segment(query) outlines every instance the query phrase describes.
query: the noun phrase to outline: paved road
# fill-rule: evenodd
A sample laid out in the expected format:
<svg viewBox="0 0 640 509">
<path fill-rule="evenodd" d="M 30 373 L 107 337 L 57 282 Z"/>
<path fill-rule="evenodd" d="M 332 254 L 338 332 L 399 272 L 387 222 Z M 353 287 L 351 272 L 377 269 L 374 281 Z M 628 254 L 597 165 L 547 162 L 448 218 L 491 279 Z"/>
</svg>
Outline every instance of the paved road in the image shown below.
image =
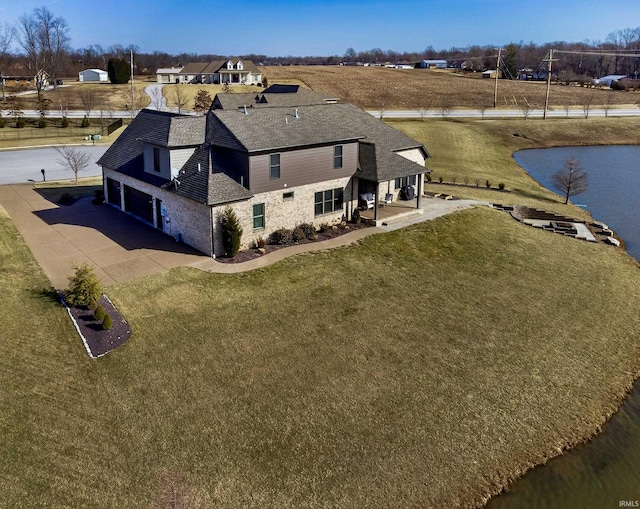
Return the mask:
<svg viewBox="0 0 640 509">
<path fill-rule="evenodd" d="M 519 109 L 492 109 L 487 109 L 483 112 L 475 109 L 455 109 L 445 114 L 440 110 L 388 110 L 384 111 L 376 110 L 368 110 L 368 113 L 378 118 L 392 119 L 409 118 L 442 118 L 445 116 L 449 118 L 500 118 L 523 119 L 524 115 L 523 111 Z M 588 111 L 588 117 L 617 117 L 640 116 L 640 107 L 629 107 L 631 108 L 610 109 L 607 111 L 601 108 L 593 108 Z M 581 109 L 571 109 L 568 113 L 563 109 L 554 109 L 547 112 L 547 118 L 585 118 L 585 112 Z M 528 112 L 528 118 L 543 118 L 543 109 L 533 109 Z"/>
<path fill-rule="evenodd" d="M 31 181 L 42 181 L 41 169 L 45 169 L 46 180 L 70 179 L 74 177 L 73 172 L 56 161 L 60 157 L 54 148 L 29 148 L 31 149 L 7 150 L 0 150 L 0 184 L 8 184 L 23 183 Z M 91 155 L 91 162 L 87 169 L 79 173 L 79 177 L 97 176 L 101 175 L 101 167 L 95 164 L 108 147 L 104 145 L 98 146 L 78 146 L 80 150 L 87 152 Z"/>
<path fill-rule="evenodd" d="M 392 119 L 411 118 L 417 119 L 426 118 L 441 118 L 445 115 L 449 118 L 499 118 L 524 119 L 524 112 L 519 109 L 495 109 L 489 108 L 483 112 L 475 109 L 455 109 L 444 115 L 442 110 L 387 110 L 383 111 L 375 110 L 368 110 L 369 114 L 378 118 Z M 588 113 L 588 117 L 640 117 L 640 107 L 628 107 L 624 108 L 605 110 L 601 108 L 593 108 Z M 548 110 L 547 118 L 584 118 L 585 114 L 581 108 L 573 109 L 567 113 L 563 108 Z M 67 112 L 68 118 L 83 118 L 87 113 L 79 110 L 71 110 Z M 528 112 L 528 118 L 543 118 L 543 109 L 535 109 Z M 115 118 L 127 118 L 131 116 L 131 111 L 125 110 L 112 112 Z M 25 117 L 38 117 L 39 113 L 34 110 L 22 110 Z M 50 118 L 61 118 L 61 111 L 52 110 L 46 115 Z M 100 111 L 92 111 L 90 118 L 100 118 Z M 2 114 L 5 118 L 10 117 L 8 110 L 3 110 Z M 195 112 L 183 111 L 184 115 L 195 115 Z M 175 109 L 170 109 L 165 107 L 160 108 L 164 111 L 178 111 Z M 147 109 L 156 109 L 152 103 Z"/>
</svg>

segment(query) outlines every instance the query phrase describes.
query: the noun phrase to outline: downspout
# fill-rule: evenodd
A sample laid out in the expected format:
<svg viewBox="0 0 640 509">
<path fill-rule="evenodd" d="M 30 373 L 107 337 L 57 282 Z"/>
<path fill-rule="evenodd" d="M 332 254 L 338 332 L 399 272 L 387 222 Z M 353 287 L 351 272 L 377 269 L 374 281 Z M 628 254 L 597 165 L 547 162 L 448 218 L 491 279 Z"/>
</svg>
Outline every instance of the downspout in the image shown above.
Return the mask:
<svg viewBox="0 0 640 509">
<path fill-rule="evenodd" d="M 214 216 L 213 211 L 214 207 L 210 205 L 210 223 L 211 245 L 211 249 L 210 254 L 213 259 L 215 259 L 215 252 L 214 231 Z"/>
</svg>

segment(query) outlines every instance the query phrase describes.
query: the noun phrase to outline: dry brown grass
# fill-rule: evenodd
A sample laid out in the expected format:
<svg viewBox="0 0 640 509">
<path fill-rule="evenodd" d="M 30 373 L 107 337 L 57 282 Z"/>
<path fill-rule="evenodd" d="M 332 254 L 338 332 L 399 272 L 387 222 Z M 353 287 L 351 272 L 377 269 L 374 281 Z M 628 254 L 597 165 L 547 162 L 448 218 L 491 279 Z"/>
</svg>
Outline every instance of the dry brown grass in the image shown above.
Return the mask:
<svg viewBox="0 0 640 509">
<path fill-rule="evenodd" d="M 69 110 L 85 110 L 82 99 L 82 92 L 88 90 L 94 91 L 95 95 L 93 111 L 97 111 L 101 109 L 124 110 L 126 105 L 131 103 L 131 84 L 114 85 L 110 83 L 86 83 L 72 82 L 67 85 L 65 81 L 65 85 L 53 90 L 45 92 L 44 97 L 50 100 L 50 111 L 58 111 L 62 108 Z M 134 80 L 135 93 L 141 97 L 141 107 L 147 106 L 151 100 L 144 93 L 144 88 L 151 82 L 140 80 Z M 37 93 L 21 96 L 24 109 L 37 109 Z M 0 103 L 1 109 L 8 109 L 8 102 Z"/>
<path fill-rule="evenodd" d="M 353 103 L 363 108 L 376 109 L 380 108 L 415 109 L 419 108 L 438 109 L 444 105 L 477 108 L 482 101 L 486 107 L 493 106 L 495 80 L 483 79 L 477 74 L 458 74 L 449 70 L 391 69 L 375 67 L 327 66 L 282 66 L 278 67 L 263 67 L 262 71 L 270 83 L 298 80 L 311 88 Z M 540 107 L 544 104 L 545 82 L 534 82 L 499 80 L 498 107 L 518 108 L 527 103 L 534 107 Z M 580 106 L 587 101 L 600 105 L 605 103 L 608 91 L 570 86 L 554 85 L 551 90 L 551 104 L 563 109 L 565 105 Z M 618 92 L 610 95 L 612 104 L 635 104 L 640 98 L 640 94 L 632 92 Z"/>
</svg>

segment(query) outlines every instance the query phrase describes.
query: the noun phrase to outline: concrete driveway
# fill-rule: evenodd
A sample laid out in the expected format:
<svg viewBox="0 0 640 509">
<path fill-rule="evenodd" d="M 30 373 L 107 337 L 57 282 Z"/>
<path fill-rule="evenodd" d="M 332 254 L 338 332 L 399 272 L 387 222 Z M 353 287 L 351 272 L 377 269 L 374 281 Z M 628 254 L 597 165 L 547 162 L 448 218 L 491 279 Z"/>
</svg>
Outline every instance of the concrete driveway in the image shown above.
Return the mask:
<svg viewBox="0 0 640 509">
<path fill-rule="evenodd" d="M 28 184 L 0 186 L 0 203 L 5 209 L 53 285 L 57 289 L 65 289 L 68 284 L 67 276 L 73 273 L 72 265 L 86 262 L 94 266 L 103 284 L 107 285 L 162 271 L 174 267 L 205 261 L 211 259 L 186 245 L 177 243 L 172 238 L 108 205 L 91 205 L 91 198 L 84 198 L 70 206 L 59 206 L 47 200 Z"/>
</svg>

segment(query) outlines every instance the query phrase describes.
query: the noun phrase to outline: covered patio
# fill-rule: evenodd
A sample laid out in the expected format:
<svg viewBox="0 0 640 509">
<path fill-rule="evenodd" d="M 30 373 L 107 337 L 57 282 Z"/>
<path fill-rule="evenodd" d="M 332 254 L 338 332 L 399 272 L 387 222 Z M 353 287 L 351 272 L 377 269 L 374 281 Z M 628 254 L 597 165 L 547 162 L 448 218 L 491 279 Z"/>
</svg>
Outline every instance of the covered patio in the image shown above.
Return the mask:
<svg viewBox="0 0 640 509">
<path fill-rule="evenodd" d="M 360 216 L 362 220 L 373 225 L 378 226 L 390 220 L 399 220 L 423 212 L 418 203 L 418 197 L 411 200 L 396 200 L 391 203 L 379 204 L 376 218 L 376 210 L 373 208 L 360 211 Z"/>
<path fill-rule="evenodd" d="M 424 180 L 424 174 L 431 172 L 423 164 L 428 155 L 424 148 L 401 150 L 381 150 L 373 144 L 365 141 L 360 141 L 359 168 L 355 176 L 357 193 L 358 206 L 361 218 L 378 227 L 393 217 L 420 214 Z M 384 144 L 387 140 L 383 139 L 380 143 Z"/>
</svg>

